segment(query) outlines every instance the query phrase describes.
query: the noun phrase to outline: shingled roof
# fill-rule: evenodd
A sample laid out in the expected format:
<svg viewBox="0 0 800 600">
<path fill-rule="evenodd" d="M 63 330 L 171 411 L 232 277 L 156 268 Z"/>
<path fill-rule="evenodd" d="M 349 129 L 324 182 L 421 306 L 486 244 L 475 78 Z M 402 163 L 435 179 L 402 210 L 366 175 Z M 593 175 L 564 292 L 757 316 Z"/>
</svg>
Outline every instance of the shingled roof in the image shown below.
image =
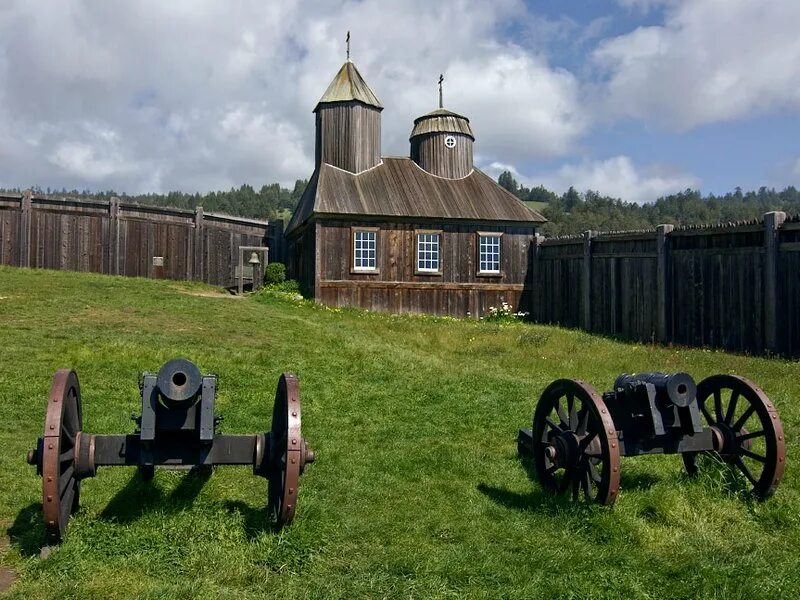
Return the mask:
<svg viewBox="0 0 800 600">
<path fill-rule="evenodd" d="M 323 103 L 358 101 L 381 110 L 384 108 L 361 75 L 353 62 L 348 59 L 342 66 L 317 104 L 313 112 L 316 112 Z"/>
<path fill-rule="evenodd" d="M 381 164 L 357 175 L 324 163 L 312 177 L 287 228 L 287 233 L 301 226 L 313 215 L 340 215 L 415 218 L 540 223 L 547 220 L 531 209 L 477 168 L 466 177 L 459 179 L 447 179 L 427 173 L 409 158 L 392 158 L 384 157 Z"/>
<path fill-rule="evenodd" d="M 410 138 L 422 135 L 441 132 L 454 133 L 461 133 L 470 137 L 475 140 L 474 134 L 470 126 L 468 118 L 464 116 L 442 108 L 440 108 L 419 117 L 414 120 L 414 126 Z"/>
</svg>

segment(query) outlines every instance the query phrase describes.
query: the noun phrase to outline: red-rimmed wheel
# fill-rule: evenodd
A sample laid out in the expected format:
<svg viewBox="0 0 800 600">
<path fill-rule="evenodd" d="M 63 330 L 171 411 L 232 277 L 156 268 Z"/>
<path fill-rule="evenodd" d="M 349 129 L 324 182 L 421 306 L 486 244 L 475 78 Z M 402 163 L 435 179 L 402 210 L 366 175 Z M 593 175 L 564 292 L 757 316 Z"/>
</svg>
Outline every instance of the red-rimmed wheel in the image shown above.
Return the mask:
<svg viewBox="0 0 800 600">
<path fill-rule="evenodd" d="M 314 461 L 314 454 L 307 445 L 301 433 L 301 407 L 298 377 L 291 373 L 284 373 L 279 380 L 274 401 L 271 430 L 269 436 L 268 509 L 278 527 L 291 523 L 296 511 L 299 481 L 306 464 Z"/>
<path fill-rule="evenodd" d="M 785 464 L 785 440 L 782 425 L 776 409 L 762 390 L 746 378 L 733 375 L 720 374 L 708 377 L 698 384 L 697 401 L 703 416 L 714 432 L 715 449 L 724 461 L 741 472 L 752 486 L 751 492 L 759 499 L 765 499 L 773 494 L 783 475 Z M 684 463 L 690 476 L 697 472 L 696 454 L 684 454 Z"/>
<path fill-rule="evenodd" d="M 544 488 L 556 494 L 570 493 L 573 500 L 583 499 L 605 505 L 612 505 L 619 494 L 620 459 L 617 435 L 613 421 L 601 397 L 590 385 L 578 380 L 560 379 L 549 385 L 543 392 L 535 411 L 533 421 L 533 460 L 538 479 Z"/>
<path fill-rule="evenodd" d="M 45 527 L 49 540 L 56 543 L 63 538 L 71 515 L 79 508 L 80 482 L 76 477 L 74 459 L 79 437 L 82 430 L 82 414 L 80 389 L 76 372 L 69 369 L 59 369 L 54 376 L 48 401 L 44 435 L 41 448 L 42 498 Z"/>
</svg>

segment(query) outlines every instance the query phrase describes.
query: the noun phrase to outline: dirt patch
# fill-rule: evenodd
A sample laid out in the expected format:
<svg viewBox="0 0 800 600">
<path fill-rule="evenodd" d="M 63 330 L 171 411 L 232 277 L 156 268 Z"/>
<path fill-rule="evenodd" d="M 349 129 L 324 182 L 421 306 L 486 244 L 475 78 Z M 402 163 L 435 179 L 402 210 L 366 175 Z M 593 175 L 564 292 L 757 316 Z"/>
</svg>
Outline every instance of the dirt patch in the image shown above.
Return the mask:
<svg viewBox="0 0 800 600">
<path fill-rule="evenodd" d="M 11 569 L 0 564 L 0 596 L 10 589 L 17 579 L 16 573 Z M 8 539 L 4 537 L 0 537 L 0 554 L 4 554 L 9 545 Z"/>
<path fill-rule="evenodd" d="M 221 291 L 191 290 L 180 289 L 180 293 L 187 295 L 199 297 L 210 298 L 244 299 L 244 296 L 236 295 Z"/>
</svg>

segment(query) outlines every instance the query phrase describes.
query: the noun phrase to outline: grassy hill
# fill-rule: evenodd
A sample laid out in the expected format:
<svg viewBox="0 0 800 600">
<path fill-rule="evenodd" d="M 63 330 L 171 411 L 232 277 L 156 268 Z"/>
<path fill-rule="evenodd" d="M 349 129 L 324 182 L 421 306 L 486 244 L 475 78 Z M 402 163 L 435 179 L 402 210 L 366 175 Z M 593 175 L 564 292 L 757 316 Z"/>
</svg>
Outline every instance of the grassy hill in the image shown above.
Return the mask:
<svg viewBox="0 0 800 600">
<path fill-rule="evenodd" d="M 629 344 L 553 327 L 378 315 L 354 310 L 333 310 L 274 297 L 236 299 L 201 285 L 0 268 L 0 534 L 0 579 L 18 578 L 7 594 L 12 598 L 424 598 L 754 598 L 795 597 L 800 589 L 800 484 L 794 462 L 800 425 L 800 364 L 707 351 Z M 685 477 L 679 456 L 623 459 L 621 497 L 612 509 L 574 504 L 546 496 L 515 457 L 515 430 L 529 423 L 538 394 L 555 377 L 578 377 L 606 390 L 618 373 L 648 369 L 687 370 L 698 379 L 717 372 L 737 372 L 760 383 L 780 410 L 787 434 L 789 466 L 774 499 L 758 504 L 726 485 L 723 471 L 711 469 L 693 481 Z M 319 456 L 302 479 L 297 520 L 278 535 L 265 521 L 266 484 L 245 468 L 219 468 L 206 483 L 179 472 L 158 471 L 152 484 L 143 483 L 130 468 L 103 469 L 83 486 L 81 510 L 73 518 L 66 541 L 42 561 L 41 481 L 23 459 L 42 429 L 46 396 L 55 368 L 76 367 L 81 382 L 85 430 L 98 433 L 133 432 L 129 415 L 138 410 L 138 375 L 176 356 L 187 356 L 220 376 L 218 410 L 225 415 L 224 430 L 235 434 L 268 430 L 275 384 L 281 371 L 294 370 L 301 377 L 304 432 Z"/>
</svg>

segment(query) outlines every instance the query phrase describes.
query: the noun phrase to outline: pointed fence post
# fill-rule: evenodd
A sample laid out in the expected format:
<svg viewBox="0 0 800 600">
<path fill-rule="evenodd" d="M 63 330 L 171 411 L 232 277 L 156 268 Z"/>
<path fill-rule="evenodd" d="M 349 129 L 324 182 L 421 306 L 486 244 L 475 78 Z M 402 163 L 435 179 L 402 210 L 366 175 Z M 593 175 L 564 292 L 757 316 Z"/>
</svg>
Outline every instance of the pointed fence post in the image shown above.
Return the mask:
<svg viewBox="0 0 800 600">
<path fill-rule="evenodd" d="M 765 331 L 764 335 L 765 349 L 771 353 L 779 352 L 778 333 L 780 320 L 778 316 L 778 271 L 779 231 L 786 218 L 786 213 L 781 211 L 773 211 L 765 214 L 763 218 L 764 234 L 764 323 Z"/>
<path fill-rule="evenodd" d="M 668 341 L 668 270 L 670 234 L 673 230 L 674 226 L 670 224 L 662 224 L 657 226 L 656 230 L 657 270 L 657 308 L 656 337 L 658 342 L 665 343 Z"/>
<path fill-rule="evenodd" d="M 592 239 L 598 235 L 596 231 L 589 230 L 583 233 L 583 257 L 582 280 L 581 327 L 587 331 L 591 331 L 591 283 Z"/>
<path fill-rule="evenodd" d="M 32 204 L 32 191 L 29 189 L 23 192 L 20 205 L 19 238 L 19 267 L 30 267 L 31 262 L 30 259 L 31 218 Z"/>
<path fill-rule="evenodd" d="M 203 282 L 206 281 L 204 270 L 205 265 L 204 256 L 203 240 L 204 236 L 203 227 L 203 222 L 204 214 L 202 206 L 196 206 L 195 211 L 193 246 L 193 268 L 191 280 Z"/>
<path fill-rule="evenodd" d="M 110 224 L 109 233 L 110 231 L 109 249 L 109 273 L 113 275 L 120 275 L 120 258 L 119 254 L 120 248 L 120 224 L 119 220 L 120 204 L 120 200 L 117 196 L 110 199 L 109 212 Z"/>
</svg>

